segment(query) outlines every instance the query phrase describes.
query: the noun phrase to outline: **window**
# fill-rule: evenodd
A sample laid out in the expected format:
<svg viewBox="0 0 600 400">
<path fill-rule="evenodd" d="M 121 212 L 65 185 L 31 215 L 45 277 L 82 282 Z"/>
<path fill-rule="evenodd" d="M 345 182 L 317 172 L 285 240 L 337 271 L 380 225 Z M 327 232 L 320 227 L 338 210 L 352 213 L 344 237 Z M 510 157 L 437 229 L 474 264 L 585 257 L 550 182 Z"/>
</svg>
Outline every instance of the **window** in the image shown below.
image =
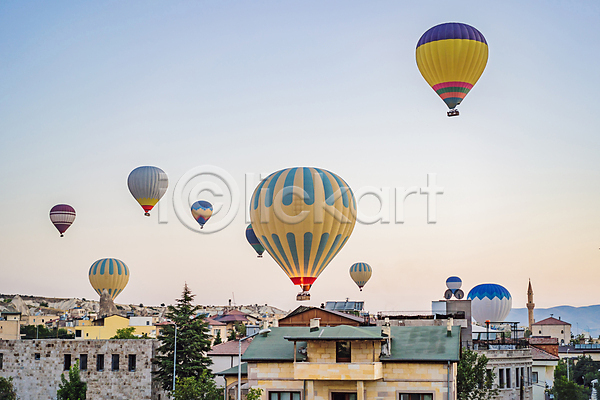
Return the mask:
<svg viewBox="0 0 600 400">
<path fill-rule="evenodd" d="M 561 330 L 561 334 L 564 334 L 564 330 Z"/>
<path fill-rule="evenodd" d="M 64 357 L 64 368 L 63 368 L 65 371 L 70 369 L 71 363 L 71 354 L 65 354 Z"/>
<path fill-rule="evenodd" d="M 332 395 L 331 398 L 333 400 L 357 400 L 357 396 L 356 393 L 335 393 L 335 392 L 330 395 Z"/>
<path fill-rule="evenodd" d="M 0 370 L 4 369 L 3 368 L 3 353 L 0 353 Z"/>
<path fill-rule="evenodd" d="M 425 393 L 401 393 L 399 397 L 399 400 L 433 400 L 433 394 Z"/>
<path fill-rule="evenodd" d="M 99 371 L 103 371 L 104 369 L 104 355 L 102 354 L 98 354 L 96 357 L 96 370 Z"/>
<path fill-rule="evenodd" d="M 543 333 L 541 332 L 543 331 L 539 330 L 539 334 Z"/>
<path fill-rule="evenodd" d="M 269 400 L 300 400 L 300 392 L 269 392 Z"/>
<path fill-rule="evenodd" d="M 113 354 L 112 357 L 111 369 L 114 371 L 118 371 L 119 369 L 119 355 L 117 354 Z"/>
<path fill-rule="evenodd" d="M 351 349 L 350 342 L 336 342 L 336 362 L 341 363 L 350 363 L 351 361 Z"/>
<path fill-rule="evenodd" d="M 75 337 L 82 337 L 82 331 L 79 329 L 78 328 L 75 332 Z"/>
<path fill-rule="evenodd" d="M 533 372 L 532 375 L 532 383 L 538 383 L 538 372 Z"/>
<path fill-rule="evenodd" d="M 518 367 L 515 370 L 515 379 L 516 387 L 520 387 L 520 371 Z"/>
<path fill-rule="evenodd" d="M 35 359 L 36 360 L 40 360 L 41 357 L 40 353 L 35 353 L 34 357 Z"/>
<path fill-rule="evenodd" d="M 499 385 L 498 383 L 499 388 L 504 388 L 505 386 L 505 370 L 502 368 L 500 368 L 499 371 Z"/>
<path fill-rule="evenodd" d="M 132 355 L 131 353 L 128 357 L 128 370 L 131 371 L 135 371 L 136 369 L 136 355 Z"/>
<path fill-rule="evenodd" d="M 149 321 L 146 321 L 146 324 L 147 326 L 151 324 L 150 323 Z"/>
<path fill-rule="evenodd" d="M 87 370 L 87 364 L 88 358 L 87 354 L 81 354 L 80 357 L 80 370 L 85 371 L 83 370 Z"/>
<path fill-rule="evenodd" d="M 511 370 L 512 369 L 508 368 L 506 370 L 506 387 L 508 388 L 512 388 L 511 381 Z"/>
</svg>

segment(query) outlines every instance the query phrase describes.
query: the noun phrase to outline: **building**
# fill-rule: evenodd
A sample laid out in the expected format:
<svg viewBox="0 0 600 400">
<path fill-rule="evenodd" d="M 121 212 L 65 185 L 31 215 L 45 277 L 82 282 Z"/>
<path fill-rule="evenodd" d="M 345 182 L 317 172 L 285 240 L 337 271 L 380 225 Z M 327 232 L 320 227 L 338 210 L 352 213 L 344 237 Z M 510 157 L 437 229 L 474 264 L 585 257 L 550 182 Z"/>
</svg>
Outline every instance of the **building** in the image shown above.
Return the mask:
<svg viewBox="0 0 600 400">
<path fill-rule="evenodd" d="M 111 316 L 102 318 L 92 321 L 85 319 L 72 321 L 72 324 L 66 326 L 67 332 L 75 335 L 75 340 L 109 339 L 117 334 L 117 330 L 131 327 L 135 328 L 133 334 L 139 336 L 145 335 L 150 338 L 157 338 L 157 328 L 152 322 L 152 317 L 136 317 L 128 318 L 118 315 Z"/>
<path fill-rule="evenodd" d="M 285 317 L 279 320 L 277 324 L 281 327 L 286 326 L 310 326 L 310 321 L 316 318 L 320 319 L 320 326 L 335 326 L 342 325 L 355 326 L 368 325 L 369 320 L 355 315 L 329 309 L 325 308 L 310 307 L 304 306 L 299 306 Z"/>
<path fill-rule="evenodd" d="M 238 339 L 230 341 L 213 346 L 211 350 L 206 355 L 211 359 L 213 363 L 210 368 L 213 373 L 217 373 L 229 369 L 238 365 L 240 348 Z M 243 355 L 253 339 L 251 338 L 241 342 L 241 351 Z M 225 387 L 226 385 L 225 379 L 221 376 L 216 376 L 215 379 L 217 386 Z"/>
<path fill-rule="evenodd" d="M 485 355 L 488 359 L 487 368 L 493 371 L 496 378 L 495 382 L 499 392 L 498 400 L 532 400 L 533 392 L 531 383 L 532 381 L 532 352 L 530 348 L 521 347 L 513 345 L 491 345 L 484 349 L 478 348 L 477 353 Z"/>
<path fill-rule="evenodd" d="M 532 392 L 532 400 L 545 400 L 546 398 L 545 389 L 553 387 L 554 377 L 554 371 L 558 364 L 559 359 L 558 355 L 555 355 L 536 347 L 531 346 L 532 358 L 532 374 L 531 378 Z"/>
<path fill-rule="evenodd" d="M 81 379 L 87 383 L 87 400 L 104 400 L 108 399 L 123 400 L 166 400 L 165 393 L 152 381 L 152 360 L 159 345 L 159 341 L 150 339 L 130 340 L 89 340 L 37 339 L 35 340 L 0 340 L 0 377 L 13 377 L 13 383 L 19 397 L 23 399 L 49 400 L 55 399 L 62 373 L 66 373 L 77 360 L 81 371 Z"/>
<path fill-rule="evenodd" d="M 432 326 L 399 327 L 353 326 L 320 327 L 317 319 L 313 327 L 272 327 L 270 333 L 256 336 L 242 357 L 250 386 L 263 389 L 262 400 L 354 400 L 375 399 L 388 400 L 409 399 L 428 400 L 456 399 L 456 373 L 460 347 L 460 327 Z M 224 373 L 229 391 L 237 386 L 236 367 Z"/>
<path fill-rule="evenodd" d="M 526 305 L 528 310 L 528 327 L 530 332 L 533 332 L 533 324 L 535 323 L 534 314 L 534 309 L 535 305 L 533 301 L 533 293 L 531 282 L 529 279 L 529 283 L 527 293 L 528 301 Z"/>
<path fill-rule="evenodd" d="M 532 336 L 546 336 L 553 337 L 558 339 L 561 345 L 568 344 L 571 339 L 571 324 L 567 322 L 560 319 L 561 318 L 557 319 L 552 317 L 552 316 L 541 321 L 536 322 L 532 324 Z"/>
<path fill-rule="evenodd" d="M 21 312 L 0 312 L 0 340 L 15 340 L 20 339 L 20 326 Z"/>
</svg>

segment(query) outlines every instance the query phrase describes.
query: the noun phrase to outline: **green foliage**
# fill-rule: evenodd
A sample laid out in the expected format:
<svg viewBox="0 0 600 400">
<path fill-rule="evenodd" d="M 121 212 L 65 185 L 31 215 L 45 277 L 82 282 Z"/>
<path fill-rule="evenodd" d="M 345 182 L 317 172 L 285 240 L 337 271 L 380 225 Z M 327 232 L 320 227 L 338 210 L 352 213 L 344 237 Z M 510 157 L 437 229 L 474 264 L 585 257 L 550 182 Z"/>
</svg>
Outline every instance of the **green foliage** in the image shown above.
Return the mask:
<svg viewBox="0 0 600 400">
<path fill-rule="evenodd" d="M 585 400 L 589 399 L 589 393 L 585 388 L 570 380 L 567 380 L 566 376 L 562 376 L 557 379 L 555 378 L 553 387 L 551 391 L 554 395 L 555 400 Z"/>
<path fill-rule="evenodd" d="M 26 339 L 36 339 L 36 334 L 39 339 L 51 338 L 74 339 L 74 334 L 69 334 L 67 330 L 63 328 L 58 329 L 54 328 L 50 330 L 45 327 L 45 325 L 37 325 L 37 329 L 35 325 L 21 325 L 20 330 L 20 334 L 26 335 L 21 338 Z"/>
<path fill-rule="evenodd" d="M 246 326 L 242 323 L 238 321 L 234 323 L 233 329 L 229 331 L 228 340 L 234 340 L 245 337 L 246 333 Z"/>
<path fill-rule="evenodd" d="M 137 339 L 139 338 L 132 333 L 135 331 L 135 327 L 126 327 L 128 328 L 117 329 L 116 333 L 117 334 L 110 338 L 111 339 Z"/>
<path fill-rule="evenodd" d="M 80 377 L 79 366 L 78 360 L 69 370 L 69 380 L 65 379 L 64 372 L 61 376 L 61 383 L 59 384 L 59 388 L 57 392 L 57 400 L 86 400 L 87 383 L 81 381 Z"/>
<path fill-rule="evenodd" d="M 40 306 L 43 307 L 47 307 L 49 306 L 47 302 L 42 301 L 41 303 L 40 301 Z"/>
<path fill-rule="evenodd" d="M 457 377 L 457 392 L 459 400 L 485 400 L 495 398 L 499 393 L 498 389 L 494 388 L 494 375 L 492 371 L 487 369 L 488 358 L 484 355 L 479 355 L 475 352 L 465 348 L 462 353 L 458 364 Z"/>
<path fill-rule="evenodd" d="M 208 325 L 203 316 L 196 317 L 201 307 L 192 305 L 194 296 L 185 283 L 181 299 L 176 300 L 177 306 L 169 306 L 166 316 L 177 325 L 176 376 L 180 378 L 190 377 L 199 379 L 205 371 L 210 375 L 208 368 L 212 363 L 211 359 L 205 355 L 211 349 L 211 340 Z M 165 325 L 161 331 L 159 338 L 161 345 L 158 349 L 158 355 L 153 362 L 157 367 L 154 374 L 164 390 L 172 390 L 173 370 L 173 361 L 175 338 L 175 325 Z"/>
<path fill-rule="evenodd" d="M 220 330 L 219 331 L 218 329 L 217 334 L 214 340 L 213 345 L 217 345 L 222 343 L 222 340 Z"/>
<path fill-rule="evenodd" d="M 12 383 L 13 379 L 12 377 L 7 378 L 1 377 L 0 378 L 0 400 L 17 400 L 17 396 Z"/>
<path fill-rule="evenodd" d="M 263 389 L 259 388 L 250 388 L 246 397 L 246 400 L 261 400 L 262 392 L 263 394 Z"/>
<path fill-rule="evenodd" d="M 222 400 L 224 388 L 218 388 L 208 371 L 203 371 L 199 378 L 190 377 L 180 378 L 176 378 L 176 386 L 174 394 L 174 400 Z"/>
</svg>

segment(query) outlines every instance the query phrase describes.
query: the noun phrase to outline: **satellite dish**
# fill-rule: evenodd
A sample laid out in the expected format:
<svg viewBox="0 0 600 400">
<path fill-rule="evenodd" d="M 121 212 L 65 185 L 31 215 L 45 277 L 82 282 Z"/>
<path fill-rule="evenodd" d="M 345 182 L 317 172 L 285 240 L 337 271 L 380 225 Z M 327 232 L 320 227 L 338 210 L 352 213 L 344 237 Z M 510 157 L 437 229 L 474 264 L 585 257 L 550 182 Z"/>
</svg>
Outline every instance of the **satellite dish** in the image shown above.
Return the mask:
<svg viewBox="0 0 600 400">
<path fill-rule="evenodd" d="M 457 289 L 454 293 L 454 296 L 459 300 L 463 298 L 464 297 L 464 293 L 461 289 Z"/>
<path fill-rule="evenodd" d="M 444 298 L 448 300 L 452 298 L 453 295 L 452 290 L 448 289 L 447 289 L 444 294 Z"/>
</svg>

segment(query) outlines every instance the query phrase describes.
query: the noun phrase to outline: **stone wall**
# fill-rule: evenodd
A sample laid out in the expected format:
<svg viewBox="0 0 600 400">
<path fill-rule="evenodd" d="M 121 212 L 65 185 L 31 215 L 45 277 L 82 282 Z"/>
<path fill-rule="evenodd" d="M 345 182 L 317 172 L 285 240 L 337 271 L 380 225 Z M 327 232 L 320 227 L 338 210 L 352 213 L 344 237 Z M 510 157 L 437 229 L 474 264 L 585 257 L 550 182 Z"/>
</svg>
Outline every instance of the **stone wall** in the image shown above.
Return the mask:
<svg viewBox="0 0 600 400">
<path fill-rule="evenodd" d="M 65 371 L 65 360 L 70 355 L 71 365 L 81 358 L 81 354 L 87 354 L 87 369 L 81 371 L 81 379 L 87 383 L 87 400 L 127 400 L 131 399 L 142 400 L 166 399 L 164 393 L 153 386 L 151 373 L 152 369 L 152 359 L 159 344 L 157 340 L 84 340 L 42 339 L 38 340 L 0 340 L 0 352 L 3 361 L 0 376 L 14 378 L 14 385 L 20 399 L 55 400 L 62 372 L 67 376 L 69 371 Z M 97 355 L 104 355 L 104 370 L 97 371 Z M 135 355 L 136 365 L 134 371 L 129 371 L 129 355 Z M 119 355 L 118 370 L 112 370 L 112 355 Z"/>
</svg>

